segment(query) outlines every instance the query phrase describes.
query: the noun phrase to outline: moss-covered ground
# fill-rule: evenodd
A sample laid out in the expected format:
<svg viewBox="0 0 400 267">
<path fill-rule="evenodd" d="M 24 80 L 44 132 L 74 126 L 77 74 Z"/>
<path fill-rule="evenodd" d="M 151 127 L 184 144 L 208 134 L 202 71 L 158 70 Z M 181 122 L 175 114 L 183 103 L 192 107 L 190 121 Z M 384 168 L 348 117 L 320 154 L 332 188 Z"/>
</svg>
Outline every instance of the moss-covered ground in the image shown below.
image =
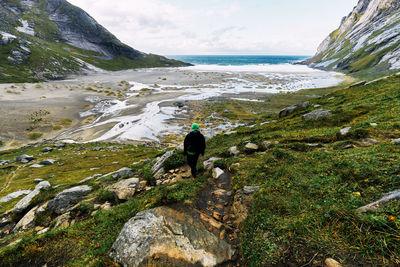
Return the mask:
<svg viewBox="0 0 400 267">
<path fill-rule="evenodd" d="M 342 87 L 304 91 L 285 96 L 289 104 L 310 99 L 309 107 L 284 118 L 279 118 L 275 113 L 253 114 L 250 109 L 255 106 L 228 102 L 220 102 L 214 107 L 206 105 L 198 113 L 218 112 L 223 118 L 241 121 L 241 113 L 245 121 L 255 125 L 236 129 L 236 133 L 216 136 L 208 141 L 205 158 L 217 156 L 223 159 L 218 165 L 223 166 L 239 163 L 232 173 L 234 191 L 246 185 L 259 185 L 262 189 L 254 195 L 253 210 L 240 231 L 240 261 L 243 266 L 306 266 L 321 266 L 325 258 L 332 257 L 347 266 L 398 266 L 400 262 L 400 202 L 393 202 L 376 211 L 358 215 L 355 209 L 378 199 L 386 193 L 400 188 L 400 145 L 390 142 L 400 136 L 400 76 L 394 76 L 368 85 L 349 88 Z M 210 176 L 204 171 L 197 180 L 189 179 L 172 186 L 164 185 L 139 194 L 125 203 L 115 202 L 111 211 L 102 211 L 65 229 L 54 229 L 43 235 L 38 236 L 33 232 L 9 236 L 0 241 L 3 245 L 23 237 L 17 245 L 0 247 L 1 266 L 39 265 L 100 266 L 113 265 L 108 256 L 111 246 L 125 222 L 141 210 L 171 203 L 188 201 L 195 198 Z M 4 152 L 0 155 L 0 159 L 11 159 L 20 154 L 33 154 L 39 159 L 54 158 L 61 164 L 33 169 L 21 164 L 12 164 L 11 168 L 1 168 L 0 179 L 3 184 L 10 180 L 7 189 L 0 193 L 0 197 L 17 189 L 33 188 L 33 178 L 46 178 L 53 184 L 64 184 L 62 188 L 52 189 L 35 200 L 35 204 L 42 203 L 64 188 L 74 185 L 85 177 L 98 173 L 106 173 L 124 166 L 132 167 L 139 178 L 151 180 L 150 163 L 144 161 L 135 165 L 131 163 L 149 158 L 153 159 L 164 152 L 160 149 L 116 144 L 85 144 L 81 145 L 69 145 L 61 151 L 56 150 L 46 155 L 39 155 L 43 146 Z M 319 108 L 332 109 L 333 117 L 315 121 L 302 120 L 301 115 Z M 235 145 L 242 149 L 248 141 L 260 145 L 260 151 L 252 154 L 229 155 L 228 148 Z M 88 182 L 96 190 L 92 193 L 93 201 L 101 202 L 108 196 L 101 187 L 113 181 L 105 180 Z M 353 127 L 347 135 L 343 136 L 338 132 L 345 127 Z M 172 169 L 181 164 L 182 157 L 177 155 L 176 159 L 180 163 L 169 162 Z M 268 148 L 261 149 L 264 141 L 275 142 Z M 375 139 L 378 143 L 374 145 L 365 138 Z M 11 203 L 1 211 L 9 209 L 16 203 Z M 223 111 L 228 108 L 232 110 L 232 115 Z M 266 101 L 275 101 L 273 96 Z M 267 124 L 260 124 L 266 121 L 273 121 Z M 313 108 L 317 104 L 322 107 Z"/>
</svg>

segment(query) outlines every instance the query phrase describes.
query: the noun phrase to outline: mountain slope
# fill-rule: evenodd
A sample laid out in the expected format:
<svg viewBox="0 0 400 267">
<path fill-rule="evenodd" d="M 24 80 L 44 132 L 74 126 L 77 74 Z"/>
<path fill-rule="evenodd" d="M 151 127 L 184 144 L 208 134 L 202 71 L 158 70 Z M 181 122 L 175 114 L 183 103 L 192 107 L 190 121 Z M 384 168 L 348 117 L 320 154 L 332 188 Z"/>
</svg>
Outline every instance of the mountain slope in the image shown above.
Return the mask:
<svg viewBox="0 0 400 267">
<path fill-rule="evenodd" d="M 329 35 L 320 45 L 315 56 L 306 62 L 312 66 L 323 69 L 335 70 L 358 74 L 362 75 L 367 73 L 372 75 L 384 72 L 391 72 L 400 69 L 400 1 L 396 0 L 360 0 L 358 4 L 348 16 L 343 18 L 340 27 Z"/>
<path fill-rule="evenodd" d="M 184 63 L 159 56 L 140 52 L 124 44 L 102 26 L 95 21 L 91 16 L 81 9 L 72 5 L 65 0 L 30 0 L 26 1 L 16 0 L 3 0 L 0 4 L 0 82 L 12 82 L 62 78 L 69 74 L 78 72 L 82 69 L 96 67 L 108 70 L 117 70 L 140 67 L 159 67 L 184 65 Z"/>
</svg>

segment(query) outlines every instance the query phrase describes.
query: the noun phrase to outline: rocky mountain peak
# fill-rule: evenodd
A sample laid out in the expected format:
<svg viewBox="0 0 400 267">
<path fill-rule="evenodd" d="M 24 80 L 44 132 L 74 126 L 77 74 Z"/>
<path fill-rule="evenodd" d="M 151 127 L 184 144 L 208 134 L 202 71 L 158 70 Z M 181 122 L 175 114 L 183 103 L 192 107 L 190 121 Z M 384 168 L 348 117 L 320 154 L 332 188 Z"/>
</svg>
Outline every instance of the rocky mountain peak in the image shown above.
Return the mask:
<svg viewBox="0 0 400 267">
<path fill-rule="evenodd" d="M 312 65 L 311 66 L 324 69 L 338 70 L 353 73 L 360 72 L 372 69 L 376 72 L 394 71 L 400 67 L 400 1 L 396 0 L 360 0 L 351 13 L 342 19 L 340 27 L 329 35 L 321 44 L 318 48 L 315 56 L 306 62 Z"/>
</svg>

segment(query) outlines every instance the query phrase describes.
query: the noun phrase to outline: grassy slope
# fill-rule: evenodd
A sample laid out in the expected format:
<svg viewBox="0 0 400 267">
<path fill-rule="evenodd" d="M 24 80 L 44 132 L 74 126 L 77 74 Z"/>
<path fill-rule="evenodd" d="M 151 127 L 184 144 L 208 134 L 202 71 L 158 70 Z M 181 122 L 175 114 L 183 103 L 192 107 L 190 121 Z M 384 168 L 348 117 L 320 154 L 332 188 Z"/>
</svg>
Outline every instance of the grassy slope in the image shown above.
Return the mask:
<svg viewBox="0 0 400 267">
<path fill-rule="evenodd" d="M 335 91 L 335 88 L 314 90 L 315 94 L 329 92 L 325 97 L 313 99 L 311 107 L 267 125 L 239 128 L 237 134 L 216 136 L 209 141 L 206 157 L 215 156 L 223 157 L 226 165 L 237 162 L 241 165 L 233 174 L 233 183 L 235 190 L 247 185 L 259 185 L 263 188 L 255 196 L 253 211 L 242 229 L 240 246 L 243 264 L 250 266 L 266 266 L 274 264 L 292 264 L 300 266 L 307 263 L 314 257 L 314 265 L 322 264 L 324 258 L 331 256 L 348 265 L 365 264 L 392 266 L 400 263 L 399 252 L 400 239 L 399 228 L 400 202 L 392 203 L 379 211 L 360 215 L 354 213 L 355 209 L 379 198 L 385 193 L 400 187 L 400 146 L 390 143 L 391 139 L 400 137 L 400 76 L 376 82 L 370 85 Z M 23 234 L 24 239 L 17 245 L 0 249 L 1 266 L 16 266 L 29 263 L 36 266 L 47 262 L 52 265 L 109 265 L 108 252 L 124 223 L 141 210 L 164 204 L 192 199 L 207 180 L 207 173 L 197 180 L 181 182 L 176 187 L 162 186 L 141 194 L 128 202 L 118 205 L 110 211 L 102 211 L 90 218 L 64 230 L 52 230 L 41 237 L 31 233 Z M 136 148 L 123 145 L 119 152 L 101 151 L 87 152 L 79 171 L 74 169 L 74 163 L 67 160 L 72 154 L 81 157 L 77 146 L 69 145 L 64 156 L 65 166 L 54 167 L 55 178 L 64 173 L 64 183 L 71 185 L 93 173 L 87 170 L 98 165 L 96 157 L 116 155 L 108 162 L 120 161 L 120 166 L 131 166 L 124 155 L 129 152 L 133 161 L 148 157 L 152 158 L 161 153 L 155 149 Z M 248 140 L 259 144 L 266 140 L 281 142 L 264 152 L 232 157 L 226 152 L 231 145 L 238 145 L 241 149 Z M 314 122 L 301 121 L 301 115 L 312 110 L 313 103 L 332 110 L 334 114 L 332 118 Z M 140 177 L 149 178 L 149 164 L 142 163 L 134 167 Z M 373 146 L 362 146 L 359 140 L 367 136 L 379 140 L 380 144 Z M 93 195 L 101 204 L 104 196 L 99 184 L 89 182 L 96 190 Z M 337 134 L 344 126 L 353 126 L 350 134 L 344 137 Z M 244 107 L 235 108 L 233 103 L 227 102 L 236 117 Z M 55 191 L 50 191 L 35 202 L 39 203 L 54 195 Z M 267 115 L 253 118 L 262 121 L 267 118 L 276 119 L 276 115 Z M 11 158 L 22 151 L 13 151 L 0 157 Z M 314 91 L 304 91 L 297 94 L 300 100 Z M 307 143 L 321 143 L 321 148 L 308 147 Z M 16 235 L 0 242 L 4 243 L 22 236 Z M 356 145 L 353 149 L 344 150 L 346 144 Z M 395 221 L 388 219 L 390 215 L 396 217 Z M 369 124 L 373 122 L 379 124 L 374 127 Z M 109 146 L 106 144 L 97 144 L 93 146 Z M 205 113 L 211 108 L 205 107 Z M 105 184 L 113 181 L 101 181 Z M 66 170 L 71 168 L 70 175 Z"/>
</svg>

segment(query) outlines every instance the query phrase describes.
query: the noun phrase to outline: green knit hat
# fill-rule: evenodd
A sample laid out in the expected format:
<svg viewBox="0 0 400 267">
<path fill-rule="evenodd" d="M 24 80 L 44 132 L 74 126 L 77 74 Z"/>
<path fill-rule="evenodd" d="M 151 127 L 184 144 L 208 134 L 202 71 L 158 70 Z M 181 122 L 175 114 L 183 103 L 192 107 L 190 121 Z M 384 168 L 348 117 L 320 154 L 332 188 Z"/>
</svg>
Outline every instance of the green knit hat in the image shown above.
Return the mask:
<svg viewBox="0 0 400 267">
<path fill-rule="evenodd" d="M 192 126 L 192 130 L 199 130 L 199 125 L 197 123 L 193 123 Z"/>
</svg>

